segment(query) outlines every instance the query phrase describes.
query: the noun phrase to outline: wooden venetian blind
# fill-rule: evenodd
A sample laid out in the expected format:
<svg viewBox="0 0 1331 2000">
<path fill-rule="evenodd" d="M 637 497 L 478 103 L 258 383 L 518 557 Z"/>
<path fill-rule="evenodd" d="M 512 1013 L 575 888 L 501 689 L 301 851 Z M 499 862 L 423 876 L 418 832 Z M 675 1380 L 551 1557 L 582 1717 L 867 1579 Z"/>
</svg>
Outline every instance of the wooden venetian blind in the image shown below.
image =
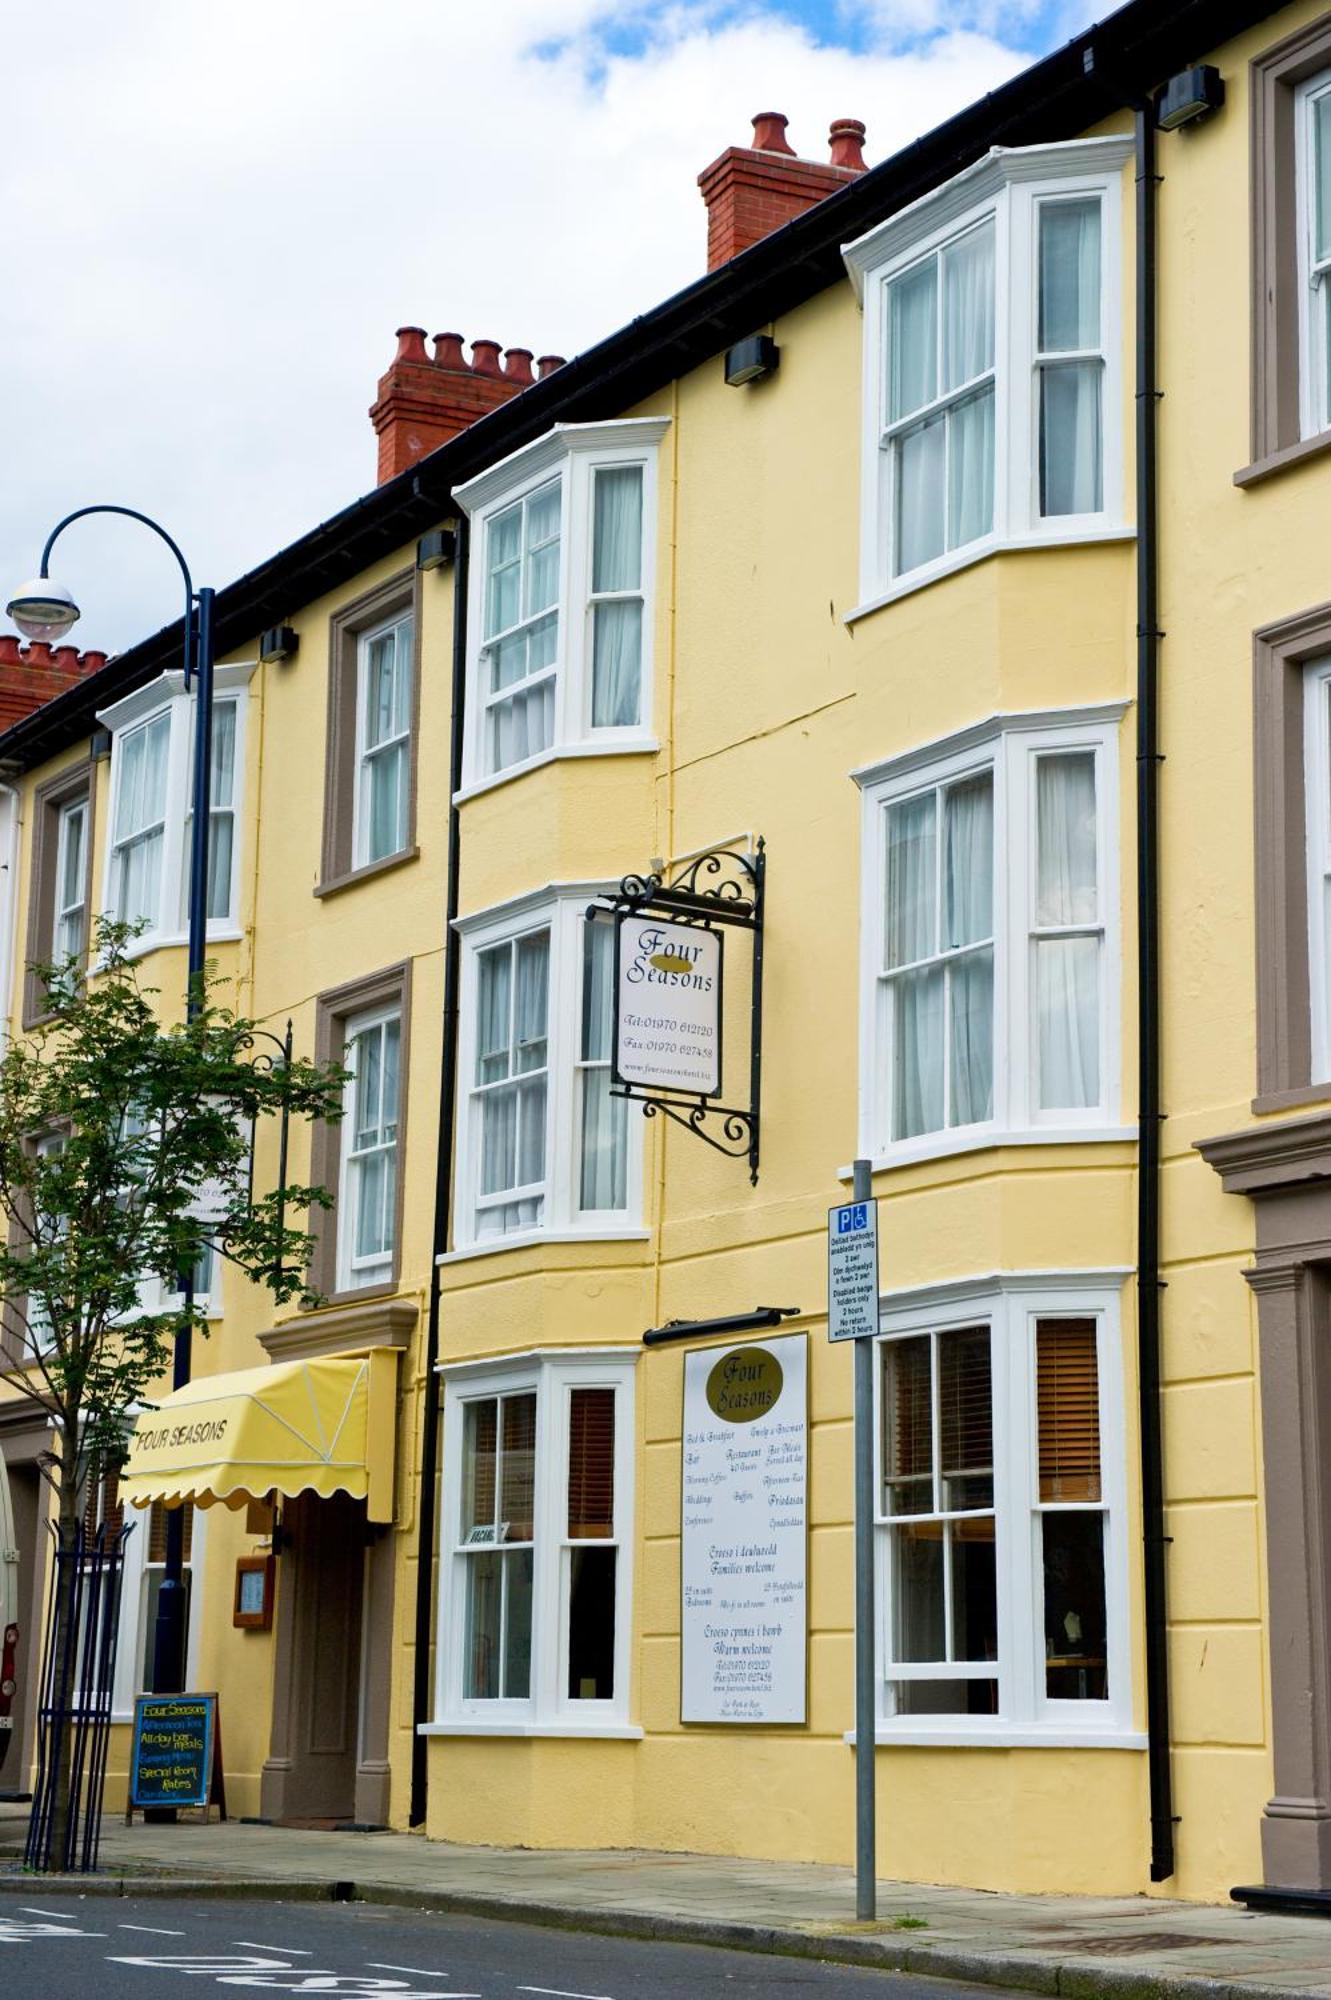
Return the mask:
<svg viewBox="0 0 1331 2000">
<path fill-rule="evenodd" d="M 886 1474 L 889 1483 L 916 1481 L 932 1484 L 932 1391 L 930 1343 L 927 1336 L 915 1336 L 886 1345 L 884 1370 Z M 910 1511 L 931 1511 L 932 1490 Z M 893 1511 L 898 1511 L 904 1496 L 898 1495 Z"/>
<path fill-rule="evenodd" d="M 1039 1451 L 1039 1496 L 1045 1502 L 1100 1501 L 1101 1489 L 1096 1324 L 1092 1319 L 1042 1320 L 1037 1325 L 1037 1388 Z"/>
<path fill-rule="evenodd" d="M 940 1398 L 942 1469 L 946 1476 L 966 1472 L 989 1472 L 993 1462 L 992 1392 L 989 1329 L 976 1327 L 940 1336 Z"/>
<path fill-rule="evenodd" d="M 532 1540 L 534 1531 L 534 1491 L 537 1399 L 534 1393 L 504 1397 L 502 1404 L 501 1503 L 500 1520 L 507 1525 L 507 1540 L 523 1542 Z"/>
<path fill-rule="evenodd" d="M 149 1510 L 147 1560 L 149 1564 L 165 1563 L 166 1555 L 166 1540 L 167 1510 L 163 1502 L 154 1500 Z M 191 1560 L 192 1539 L 193 1503 L 185 1500 L 182 1504 L 183 1510 L 183 1561 L 187 1564 Z"/>
<path fill-rule="evenodd" d="M 104 1471 L 95 1466 L 89 1476 L 83 1519 L 85 1543 L 93 1539 L 103 1526 L 113 1534 L 117 1533 L 123 1524 L 124 1508 L 118 1494 L 118 1467 Z"/>
<path fill-rule="evenodd" d="M 606 1388 L 572 1390 L 570 1401 L 568 1500 L 568 1539 L 611 1539 L 614 1531 L 615 1390 Z"/>
</svg>

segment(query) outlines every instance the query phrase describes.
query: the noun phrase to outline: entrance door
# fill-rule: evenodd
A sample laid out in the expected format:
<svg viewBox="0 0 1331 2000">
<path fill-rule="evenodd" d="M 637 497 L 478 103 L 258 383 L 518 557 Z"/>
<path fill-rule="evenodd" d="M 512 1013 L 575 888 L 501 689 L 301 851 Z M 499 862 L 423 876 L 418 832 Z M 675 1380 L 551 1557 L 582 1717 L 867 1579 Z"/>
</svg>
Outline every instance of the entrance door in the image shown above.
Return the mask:
<svg viewBox="0 0 1331 2000">
<path fill-rule="evenodd" d="M 355 1817 L 359 1722 L 366 1526 L 365 1505 L 340 1494 L 327 1499 L 306 1495 L 283 1504 L 284 1549 L 280 1561 L 278 1608 L 279 1687 L 275 1690 L 273 1749 L 265 1775 L 265 1815 L 280 1819 L 350 1820 Z"/>
</svg>

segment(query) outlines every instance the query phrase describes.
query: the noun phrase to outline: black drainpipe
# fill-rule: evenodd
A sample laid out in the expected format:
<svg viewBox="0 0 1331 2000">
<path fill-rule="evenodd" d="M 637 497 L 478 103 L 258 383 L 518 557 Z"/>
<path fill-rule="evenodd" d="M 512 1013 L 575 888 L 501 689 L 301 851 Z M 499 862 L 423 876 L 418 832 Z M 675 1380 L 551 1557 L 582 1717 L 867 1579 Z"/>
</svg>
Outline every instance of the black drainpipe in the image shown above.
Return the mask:
<svg viewBox="0 0 1331 2000">
<path fill-rule="evenodd" d="M 1151 1836 L 1150 1880 L 1168 1880 L 1175 1868 L 1168 1674 L 1160 1346 L 1160 1164 L 1161 1142 L 1159 953 L 1158 719 L 1157 698 L 1159 652 L 1157 506 L 1156 189 L 1154 103 L 1149 99 L 1135 110 L 1136 206 L 1137 821 L 1139 1113 L 1137 1296 L 1148 1748 Z"/>
<path fill-rule="evenodd" d="M 457 794 L 461 786 L 465 695 L 468 523 L 465 516 L 458 521 L 454 568 L 453 629 L 447 877 L 444 943 L 443 1025 L 430 1300 L 424 1363 L 424 1403 L 419 1494 L 410 1822 L 414 1828 L 425 1821 L 428 1789 L 428 1740 L 419 1729 L 432 1715 L 431 1651 L 435 1614 L 434 1571 L 437 1473 L 439 1452 L 440 1392 L 435 1371 L 439 1354 L 440 1290 L 437 1257 L 449 1247 L 458 1044 L 460 945 L 454 926 L 459 904 L 460 851 Z"/>
</svg>

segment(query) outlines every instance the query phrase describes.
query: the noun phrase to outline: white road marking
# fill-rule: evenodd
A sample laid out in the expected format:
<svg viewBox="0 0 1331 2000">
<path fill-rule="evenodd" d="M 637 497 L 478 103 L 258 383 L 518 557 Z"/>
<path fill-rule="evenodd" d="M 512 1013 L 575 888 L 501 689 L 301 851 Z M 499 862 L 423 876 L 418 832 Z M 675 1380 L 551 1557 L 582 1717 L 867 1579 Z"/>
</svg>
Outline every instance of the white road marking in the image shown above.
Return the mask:
<svg viewBox="0 0 1331 2000">
<path fill-rule="evenodd" d="M 286 1957 L 314 1955 L 310 1949 L 287 1947 L 247 1940 L 232 1940 L 232 1944 L 251 1949 L 263 1951 L 282 1952 Z"/>
<path fill-rule="evenodd" d="M 539 1986 L 518 1986 L 518 1991 L 551 1996 L 556 1996 L 556 2000 L 610 2000 L 610 1996 L 594 1996 L 571 1992 L 565 1989 L 549 1989 Z"/>
<path fill-rule="evenodd" d="M 177 1937 L 186 1935 L 185 1931 L 170 1928 L 119 1923 L 118 1928 L 128 1931 L 172 1936 Z"/>
<path fill-rule="evenodd" d="M 452 1976 L 444 1971 L 437 1969 L 418 1968 L 384 1962 L 366 1961 L 367 1969 L 405 1972 L 414 1975 L 439 1978 L 447 1978 Z"/>
<path fill-rule="evenodd" d="M 62 1921 L 73 1922 L 77 1920 L 76 1915 L 72 1913 L 54 1912 L 29 1906 L 20 1906 L 23 1913 L 46 1917 L 56 1918 Z"/>
</svg>

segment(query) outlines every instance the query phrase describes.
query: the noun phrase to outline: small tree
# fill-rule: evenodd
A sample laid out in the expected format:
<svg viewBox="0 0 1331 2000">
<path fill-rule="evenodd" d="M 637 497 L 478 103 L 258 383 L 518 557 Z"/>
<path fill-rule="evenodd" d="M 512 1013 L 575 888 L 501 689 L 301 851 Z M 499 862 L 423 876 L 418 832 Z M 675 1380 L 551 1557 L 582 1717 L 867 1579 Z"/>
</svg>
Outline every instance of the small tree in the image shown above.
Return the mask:
<svg viewBox="0 0 1331 2000">
<path fill-rule="evenodd" d="M 229 1260 L 281 1301 L 317 1302 L 304 1282 L 310 1237 L 288 1221 L 330 1201 L 324 1189 L 296 1184 L 254 1197 L 251 1187 L 251 1131 L 266 1113 L 308 1121 L 340 1117 L 343 1070 L 302 1060 L 270 1067 L 250 1060 L 257 1025 L 218 1004 L 215 982 L 204 982 L 194 1019 L 165 1028 L 129 954 L 135 928 L 103 920 L 97 928 L 93 976 L 85 980 L 76 962 L 37 968 L 48 993 L 48 1017 L 32 1035 L 11 1042 L 0 1057 L 0 1306 L 10 1335 L 0 1380 L 47 1412 L 55 1435 L 44 1467 L 56 1490 L 59 1548 L 75 1549 L 88 1468 L 121 1462 L 130 1409 L 150 1399 L 170 1360 L 172 1338 L 186 1323 L 206 1334 L 206 1316 L 198 1305 L 144 1311 L 144 1280 L 192 1271 L 209 1245 L 222 1245 Z M 64 1767 L 57 1778 L 51 1852 L 64 1854 L 71 1806 L 68 1731 Z M 57 1659 L 68 1662 L 69 1589 L 58 1586 L 55 1608 Z M 67 1709 L 73 1690 L 65 1687 L 57 1697 Z M 72 1564 L 58 1568 L 72 1586 Z"/>
</svg>

